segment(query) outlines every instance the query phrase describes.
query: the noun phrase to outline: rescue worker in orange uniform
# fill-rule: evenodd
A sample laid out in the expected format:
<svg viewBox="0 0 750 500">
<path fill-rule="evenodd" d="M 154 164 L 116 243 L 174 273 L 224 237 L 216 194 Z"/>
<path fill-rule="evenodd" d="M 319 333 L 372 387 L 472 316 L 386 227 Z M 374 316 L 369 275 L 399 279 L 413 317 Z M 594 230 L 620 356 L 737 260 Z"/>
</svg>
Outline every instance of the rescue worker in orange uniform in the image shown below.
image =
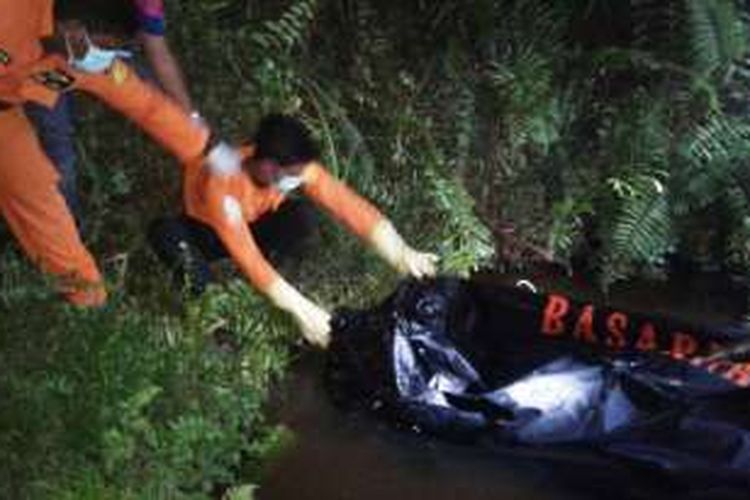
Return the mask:
<svg viewBox="0 0 750 500">
<path fill-rule="evenodd" d="M 61 278 L 61 291 L 72 303 L 95 306 L 107 298 L 95 262 L 81 242 L 72 217 L 57 187 L 58 175 L 43 151 L 19 105 L 29 100 L 52 106 L 59 92 L 76 88 L 94 95 L 136 123 L 184 165 L 184 204 L 189 219 L 208 225 L 249 280 L 277 306 L 293 314 L 308 341 L 324 347 L 329 341 L 330 315 L 286 282 L 267 262 L 253 239 L 248 224 L 281 205 L 289 191 L 299 187 L 313 200 L 373 246 L 390 263 L 402 272 L 419 277 L 435 274 L 436 256 L 412 249 L 378 210 L 328 173 L 318 161 L 308 133 L 301 124 L 286 117 L 273 116 L 261 123 L 254 146 L 238 149 L 221 144 L 209 149 L 209 132 L 172 101 L 142 81 L 112 51 L 102 50 L 89 41 L 82 55 L 75 55 L 71 69 L 61 57 L 43 57 L 39 39 L 52 33 L 51 1 L 35 0 L 19 3 L 12 0 L 0 0 L 0 43 L 2 62 L 0 81 L 0 210 L 28 256 L 45 270 Z"/>
<path fill-rule="evenodd" d="M 199 290 L 212 278 L 207 264 L 214 259 L 229 256 L 257 290 L 263 293 L 277 306 L 291 313 L 309 342 L 325 348 L 329 341 L 330 314 L 300 293 L 273 268 L 263 254 L 277 250 L 289 250 L 289 238 L 303 238 L 305 215 L 300 216 L 299 201 L 286 199 L 289 193 L 298 188 L 311 200 L 375 249 L 381 256 L 399 271 L 419 278 L 435 274 L 437 257 L 414 249 L 405 242 L 390 222 L 370 203 L 328 172 L 319 161 L 317 151 L 308 131 L 299 121 L 285 115 L 269 115 L 261 121 L 252 145 L 236 148 L 220 143 L 209 151 L 205 159 L 185 164 L 183 191 L 185 214 L 178 217 L 157 220 L 150 228 L 149 239 L 158 256 L 178 273 L 187 273 L 192 285 Z"/>
<path fill-rule="evenodd" d="M 75 59 L 71 68 L 63 57 L 45 55 L 41 43 L 42 38 L 52 35 L 53 26 L 52 0 L 0 0 L 0 141 L 0 213 L 28 257 L 43 270 L 58 278 L 60 291 L 70 302 L 80 305 L 97 305 L 105 302 L 106 294 L 101 277 L 94 260 L 81 241 L 73 218 L 58 188 L 59 175 L 44 152 L 22 108 L 25 102 L 34 102 L 50 107 L 54 106 L 61 92 L 79 89 L 95 95 L 131 119 L 183 162 L 189 162 L 200 156 L 208 136 L 208 131 L 186 115 L 177 104 L 140 79 L 111 53 L 90 45 L 81 57 Z M 87 74 L 93 60 L 98 69 Z"/>
<path fill-rule="evenodd" d="M 198 119 L 200 115 L 194 110 L 180 66 L 168 43 L 166 19 L 163 0 L 56 0 L 54 4 L 55 20 L 59 30 L 66 33 L 84 26 L 97 45 L 124 50 L 132 66 L 136 67 L 139 75 L 156 84 L 172 99 Z M 81 201 L 78 191 L 78 160 L 75 145 L 75 103 L 73 94 L 63 94 L 54 107 L 50 108 L 30 102 L 25 104 L 25 110 L 36 130 L 45 151 L 61 175 L 59 186 L 81 230 L 85 227 Z M 139 57 L 131 57 L 130 50 L 142 52 L 147 64 L 143 64 Z M 154 78 L 148 78 L 153 73 Z"/>
<path fill-rule="evenodd" d="M 75 223 L 58 188 L 59 174 L 43 151 L 34 131 L 21 106 L 26 101 L 38 101 L 48 106 L 55 103 L 56 92 L 38 82 L 48 68 L 43 62 L 43 49 L 41 39 L 53 33 L 52 0 L 0 0 L 0 109 L 0 212 L 29 258 L 47 271 L 61 278 L 60 288 L 69 300 L 81 304 L 98 304 L 104 300 L 104 289 L 100 286 L 101 277 L 92 257 L 81 243 Z M 60 87 L 70 83 L 61 75 Z"/>
<path fill-rule="evenodd" d="M 211 146 L 208 131 L 170 100 L 164 99 L 158 91 L 139 80 L 125 63 L 115 59 L 102 74 L 83 74 L 78 76 L 77 86 L 98 97 L 132 120 L 179 160 L 183 167 L 183 199 L 185 215 L 175 220 L 162 220 L 151 226 L 149 238 L 158 256 L 170 266 L 180 265 L 179 259 L 186 247 L 194 257 L 196 274 L 191 277 L 196 284 L 210 279 L 206 262 L 218 257 L 229 256 L 257 290 L 264 294 L 277 306 L 292 314 L 309 342 L 324 347 L 329 343 L 330 314 L 305 297 L 278 274 L 265 258 L 263 250 L 273 250 L 273 243 L 260 249 L 250 228 L 264 223 L 273 225 L 274 213 L 289 214 L 284 203 L 289 193 L 298 188 L 310 199 L 364 240 L 399 271 L 419 278 L 435 274 L 437 257 L 414 249 L 405 242 L 390 222 L 371 204 L 329 173 L 319 162 L 317 151 L 306 128 L 298 121 L 282 115 L 272 115 L 262 120 L 252 145 L 236 148 L 223 143 Z M 297 228 L 287 227 L 262 241 L 277 240 L 295 234 Z M 211 238 L 216 252 L 207 250 Z"/>
</svg>

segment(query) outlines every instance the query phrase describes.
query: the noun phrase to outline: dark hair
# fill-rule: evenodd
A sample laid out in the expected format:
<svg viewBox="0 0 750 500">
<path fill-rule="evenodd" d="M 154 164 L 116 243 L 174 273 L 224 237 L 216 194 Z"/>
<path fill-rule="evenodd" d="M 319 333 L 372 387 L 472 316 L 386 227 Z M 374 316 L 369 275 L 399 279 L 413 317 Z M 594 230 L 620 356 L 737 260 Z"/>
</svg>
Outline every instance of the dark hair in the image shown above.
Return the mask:
<svg viewBox="0 0 750 500">
<path fill-rule="evenodd" d="M 54 5 L 55 19 L 59 21 L 78 21 L 84 24 L 90 33 L 120 36 L 133 36 L 138 28 L 137 13 L 133 0 L 55 0 Z"/>
<path fill-rule="evenodd" d="M 264 117 L 259 124 L 254 139 L 256 148 L 255 157 L 259 159 L 268 159 L 272 160 L 282 167 L 318 160 L 319 153 L 308 129 L 302 122 L 290 116 L 279 114 L 271 114 Z"/>
</svg>

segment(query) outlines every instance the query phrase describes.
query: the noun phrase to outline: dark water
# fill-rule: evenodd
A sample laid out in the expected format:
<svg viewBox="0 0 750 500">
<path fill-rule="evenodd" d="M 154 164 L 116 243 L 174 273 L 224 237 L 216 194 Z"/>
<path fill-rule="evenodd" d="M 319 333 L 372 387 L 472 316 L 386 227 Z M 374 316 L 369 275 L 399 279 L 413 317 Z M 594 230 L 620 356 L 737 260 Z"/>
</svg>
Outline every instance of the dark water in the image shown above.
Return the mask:
<svg viewBox="0 0 750 500">
<path fill-rule="evenodd" d="M 322 354 L 301 358 L 287 384 L 279 394 L 281 420 L 297 433 L 296 442 L 271 465 L 262 481 L 259 496 L 261 500 L 350 499 L 354 500 L 411 499 L 450 500 L 518 499 L 523 500 L 571 499 L 734 498 L 720 492 L 692 496 L 674 488 L 659 476 L 589 453 L 561 453 L 554 449 L 511 448 L 500 451 L 447 443 L 391 429 L 365 415 L 344 414 L 330 404 L 322 383 Z M 739 318 L 744 306 L 746 293 L 723 276 L 690 276 L 670 284 L 636 283 L 614 290 L 611 299 L 613 304 L 630 309 L 666 313 L 695 321 L 727 322 Z M 535 276 L 534 280 L 546 291 L 562 291 L 592 298 L 592 292 L 565 280 Z M 513 276 L 491 278 L 506 282 L 514 280 Z"/>
</svg>

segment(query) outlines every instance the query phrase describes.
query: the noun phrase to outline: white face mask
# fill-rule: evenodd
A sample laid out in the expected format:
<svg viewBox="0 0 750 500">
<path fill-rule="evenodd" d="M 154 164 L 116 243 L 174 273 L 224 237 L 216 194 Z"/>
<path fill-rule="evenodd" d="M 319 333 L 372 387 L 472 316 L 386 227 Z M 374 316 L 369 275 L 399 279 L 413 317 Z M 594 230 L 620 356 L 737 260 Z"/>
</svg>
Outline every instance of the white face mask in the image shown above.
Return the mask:
<svg viewBox="0 0 750 500">
<path fill-rule="evenodd" d="M 88 73 L 101 73 L 109 69 L 118 57 L 130 57 L 130 53 L 126 51 L 102 49 L 95 45 L 90 39 L 86 32 L 85 39 L 87 46 L 86 53 L 80 58 L 74 56 L 68 36 L 64 36 L 69 56 L 69 63 L 76 69 Z"/>
<path fill-rule="evenodd" d="M 285 175 L 278 179 L 273 185 L 283 194 L 287 194 L 295 190 L 301 186 L 304 182 L 303 177 L 297 176 Z"/>
</svg>

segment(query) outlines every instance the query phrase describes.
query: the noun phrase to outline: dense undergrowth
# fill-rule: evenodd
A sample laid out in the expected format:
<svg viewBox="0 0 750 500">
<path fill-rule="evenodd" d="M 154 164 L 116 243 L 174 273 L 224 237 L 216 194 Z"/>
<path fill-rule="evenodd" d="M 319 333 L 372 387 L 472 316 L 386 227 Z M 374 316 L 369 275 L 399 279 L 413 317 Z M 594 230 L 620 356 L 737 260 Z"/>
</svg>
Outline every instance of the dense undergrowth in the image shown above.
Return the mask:
<svg viewBox="0 0 750 500">
<path fill-rule="evenodd" d="M 286 440 L 286 432 L 265 421 L 262 410 L 270 388 L 283 375 L 290 358 L 291 329 L 287 321 L 239 283 L 210 293 L 177 309 L 166 298 L 155 295 L 135 297 L 116 289 L 109 305 L 99 310 L 79 310 L 51 298 L 48 286 L 28 280 L 29 268 L 12 257 L 3 261 L 3 287 L 0 293 L 0 399 L 0 438 L 2 498 L 107 499 L 155 498 L 208 498 L 212 492 L 257 477 L 263 459 Z M 220 334 L 231 330 L 231 349 Z"/>
<path fill-rule="evenodd" d="M 196 105 L 219 136 L 232 140 L 246 139 L 264 112 L 293 112 L 313 129 L 331 169 L 377 203 L 415 246 L 441 254 L 443 272 L 465 274 L 482 265 L 521 267 L 541 258 L 570 267 L 583 262 L 605 290 L 614 280 L 658 269 L 667 253 L 679 252 L 742 268 L 750 262 L 747 239 L 750 216 L 745 186 L 750 140 L 744 95 L 745 24 L 734 1 L 685 0 L 612 2 L 597 0 L 562 2 L 527 0 L 412 2 L 356 0 L 203 0 L 199 2 L 168 1 L 170 41 L 183 64 Z M 4 236 L 0 241 L 0 443 L 2 495 L 12 499 L 209 498 L 221 485 L 237 487 L 257 481 L 261 464 L 288 436 L 264 418 L 264 401 L 288 368 L 298 332 L 229 270 L 224 283 L 199 300 L 182 300 L 169 290 L 169 279 L 146 248 L 143 231 L 152 217 L 179 211 L 179 166 L 131 126 L 83 96 L 77 97 L 79 164 L 88 242 L 108 278 L 113 300 L 103 310 L 79 311 L 60 303 Z M 398 277 L 358 242 L 323 218 L 320 237 L 303 261 L 282 270 L 291 281 L 330 308 L 372 304 L 391 291 Z M 238 348 L 230 352 L 216 344 L 217 332 L 233 331 Z M 236 489 L 236 498 L 246 497 L 249 489 Z"/>
</svg>

